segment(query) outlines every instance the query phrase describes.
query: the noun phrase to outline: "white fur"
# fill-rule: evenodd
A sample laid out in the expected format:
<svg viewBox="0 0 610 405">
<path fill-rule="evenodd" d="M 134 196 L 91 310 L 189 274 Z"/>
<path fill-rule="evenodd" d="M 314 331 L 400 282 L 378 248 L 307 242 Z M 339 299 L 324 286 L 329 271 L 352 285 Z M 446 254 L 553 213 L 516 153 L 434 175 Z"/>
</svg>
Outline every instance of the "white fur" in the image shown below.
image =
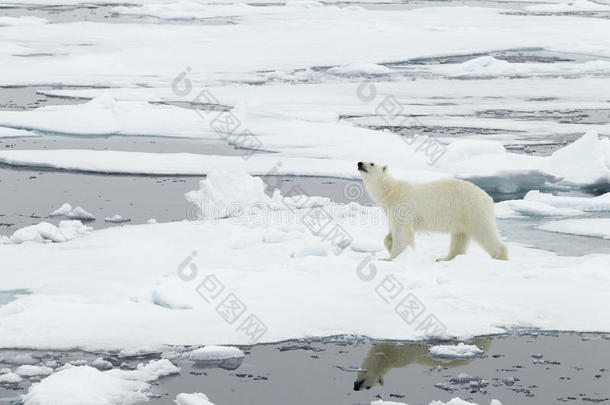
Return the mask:
<svg viewBox="0 0 610 405">
<path fill-rule="evenodd" d="M 420 231 L 451 233 L 451 242 L 448 256 L 437 260 L 451 260 L 457 255 L 466 253 L 469 241 L 473 239 L 483 247 L 493 259 L 508 260 L 508 252 L 500 237 L 496 223 L 493 200 L 486 192 L 469 182 L 456 179 L 445 179 L 424 183 L 411 183 L 393 178 L 388 172 L 387 167 L 368 162 L 359 162 L 359 168 L 367 191 L 373 200 L 383 208 L 388 218 L 390 231 L 383 242 L 390 253 L 390 260 L 394 259 L 408 246 L 414 247 L 414 233 Z"/>
</svg>

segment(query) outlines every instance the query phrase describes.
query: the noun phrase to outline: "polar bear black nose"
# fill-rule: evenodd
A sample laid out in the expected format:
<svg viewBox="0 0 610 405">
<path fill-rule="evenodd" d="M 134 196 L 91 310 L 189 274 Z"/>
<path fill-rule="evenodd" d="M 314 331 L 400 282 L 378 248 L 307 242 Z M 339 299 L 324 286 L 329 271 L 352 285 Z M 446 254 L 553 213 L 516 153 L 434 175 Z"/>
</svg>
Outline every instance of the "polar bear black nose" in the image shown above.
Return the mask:
<svg viewBox="0 0 610 405">
<path fill-rule="evenodd" d="M 360 168 L 363 166 L 363 162 L 358 162 L 357 164 L 359 169 Z"/>
<path fill-rule="evenodd" d="M 358 381 L 354 382 L 354 391 L 359 391 L 361 388 L 364 382 L 364 380 L 360 380 L 362 381 Z"/>
</svg>

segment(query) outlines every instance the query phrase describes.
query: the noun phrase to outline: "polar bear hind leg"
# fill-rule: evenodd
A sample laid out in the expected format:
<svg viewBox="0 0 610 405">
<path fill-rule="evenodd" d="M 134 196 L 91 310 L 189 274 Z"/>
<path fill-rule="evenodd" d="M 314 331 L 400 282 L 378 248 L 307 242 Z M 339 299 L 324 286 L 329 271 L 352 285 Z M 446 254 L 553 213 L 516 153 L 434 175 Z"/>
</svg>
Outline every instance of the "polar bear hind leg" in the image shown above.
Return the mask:
<svg viewBox="0 0 610 405">
<path fill-rule="evenodd" d="M 493 226 L 489 226 L 484 229 L 480 230 L 477 235 L 473 235 L 474 238 L 492 258 L 500 260 L 508 260 L 508 252 L 507 248 L 502 241 L 494 223 Z"/>
<path fill-rule="evenodd" d="M 447 261 L 451 260 L 457 256 L 466 253 L 470 238 L 467 233 L 462 232 L 457 233 L 452 233 L 449 252 L 446 257 L 437 259 L 437 261 Z"/>
</svg>

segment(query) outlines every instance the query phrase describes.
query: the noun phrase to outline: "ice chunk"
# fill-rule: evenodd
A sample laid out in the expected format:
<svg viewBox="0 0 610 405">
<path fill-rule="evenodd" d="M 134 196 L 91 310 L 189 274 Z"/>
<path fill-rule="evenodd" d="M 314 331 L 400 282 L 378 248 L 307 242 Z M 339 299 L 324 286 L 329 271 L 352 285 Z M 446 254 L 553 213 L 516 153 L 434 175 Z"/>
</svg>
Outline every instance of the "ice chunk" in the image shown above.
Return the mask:
<svg viewBox="0 0 610 405">
<path fill-rule="evenodd" d="M 260 178 L 251 176 L 244 171 L 220 169 L 215 169 L 208 174 L 205 180 L 200 181 L 200 189 L 191 191 L 185 194 L 186 200 L 199 208 L 197 213 L 193 214 L 191 219 L 214 219 L 253 214 L 260 210 L 283 210 L 293 208 L 304 208 L 324 205 L 329 203 L 329 199 L 318 197 L 311 198 L 301 195 L 293 195 L 283 198 L 277 189 L 271 197 L 265 193 L 266 185 Z"/>
<path fill-rule="evenodd" d="M 105 219 L 105 221 L 110 223 L 114 223 L 118 224 L 119 223 L 124 223 L 129 222 L 132 220 L 130 219 L 126 219 L 121 216 L 122 215 L 116 214 L 108 218 L 107 216 Z"/>
<path fill-rule="evenodd" d="M 563 177 L 564 180 L 575 184 L 590 184 L 610 183 L 610 140 L 606 138 L 600 140 L 596 131 L 589 131 L 583 136 L 571 144 L 554 152 L 551 156 L 551 169 L 553 174 Z"/>
<path fill-rule="evenodd" d="M 73 210 L 72 206 L 68 203 L 64 203 L 62 206 L 49 214 L 50 217 L 61 216 L 68 216 L 68 214 Z"/>
<path fill-rule="evenodd" d="M 149 363 L 145 364 L 140 363 L 135 370 L 129 370 L 115 369 L 107 371 L 106 373 L 126 379 L 142 381 L 148 382 L 156 380 L 162 377 L 179 373 L 180 368 L 176 366 L 168 359 L 152 360 Z"/>
<path fill-rule="evenodd" d="M 210 367 L 219 367 L 224 369 L 233 370 L 238 368 L 241 364 L 245 356 L 245 354 L 239 349 L 235 347 L 223 346 L 207 346 L 195 350 L 187 354 L 186 358 L 197 363 L 199 366 Z"/>
<path fill-rule="evenodd" d="M 432 357 L 443 359 L 463 359 L 472 358 L 484 352 L 475 345 L 465 345 L 464 343 L 460 343 L 456 345 L 439 345 L 430 347 L 429 351 Z"/>
<path fill-rule="evenodd" d="M 111 362 L 105 360 L 101 357 L 99 357 L 91 363 L 91 366 L 94 367 L 99 370 L 108 370 L 113 368 L 113 366 Z"/>
<path fill-rule="evenodd" d="M 190 394 L 186 393 L 182 393 L 177 395 L 176 399 L 173 401 L 178 405 L 214 405 L 208 398 L 205 394 L 201 393 L 196 393 Z"/>
<path fill-rule="evenodd" d="M 506 61 L 497 59 L 490 56 L 481 56 L 460 64 L 448 66 L 444 66 L 438 69 L 440 71 L 451 77 L 493 77 L 504 76 L 511 77 L 517 75 L 518 71 L 514 65 Z"/>
<path fill-rule="evenodd" d="M 570 208 L 558 208 L 538 201 L 522 200 L 507 200 L 495 204 L 495 213 L 497 218 L 511 218 L 523 216 L 574 216 L 585 215 L 582 211 Z"/>
<path fill-rule="evenodd" d="M 576 235 L 602 238 L 606 239 L 610 239 L 610 218 L 585 218 L 581 219 L 571 219 L 549 222 L 538 226 L 538 228 L 546 231 L 553 232 Z"/>
<path fill-rule="evenodd" d="M 79 206 L 74 209 L 69 203 L 65 203 L 60 207 L 48 215 L 51 217 L 64 216 L 73 219 L 83 220 L 88 221 L 97 219 L 96 217 Z"/>
<path fill-rule="evenodd" d="M 69 219 L 88 220 L 95 220 L 96 218 L 94 215 L 88 212 L 81 207 L 79 206 L 75 208 L 67 215 Z"/>
<path fill-rule="evenodd" d="M 26 365 L 22 365 L 15 370 L 15 373 L 23 377 L 41 376 L 45 376 L 49 375 L 53 373 L 53 369 L 49 367 L 43 366 Z"/>
<path fill-rule="evenodd" d="M 8 373 L 0 374 L 0 384 L 15 384 L 20 383 L 23 379 L 18 374 L 11 372 Z"/>
<path fill-rule="evenodd" d="M 188 354 L 188 359 L 197 362 L 204 361 L 217 360 L 221 360 L 237 358 L 241 358 L 245 357 L 245 353 L 238 348 L 229 346 L 218 346 L 210 345 L 194 350 Z"/>
<path fill-rule="evenodd" d="M 528 201 L 544 203 L 557 208 L 578 210 L 595 212 L 604 211 L 610 211 L 610 192 L 599 196 L 590 197 L 557 196 L 547 193 L 543 193 L 537 190 L 531 190 L 524 196 L 524 200 Z"/>
<path fill-rule="evenodd" d="M 19 244 L 26 242 L 46 243 L 53 242 L 64 242 L 86 234 L 93 228 L 84 225 L 79 221 L 61 221 L 58 227 L 46 222 L 42 222 L 38 224 L 25 227 L 14 232 L 10 239 L 10 243 Z"/>
<path fill-rule="evenodd" d="M 38 383 L 32 384 L 27 393 L 21 397 L 24 405 L 100 405 L 117 404 L 130 405 L 140 401 L 148 400 L 146 393 L 151 386 L 147 383 L 132 376 L 131 371 L 125 371 L 122 375 L 110 374 L 112 370 L 103 372 L 89 366 L 69 366 L 47 377 Z"/>
<path fill-rule="evenodd" d="M 431 404 L 428 405 L 477 405 L 476 403 L 465 401 L 458 397 L 453 398 L 447 402 L 440 401 L 436 400 L 429 403 Z"/>
<path fill-rule="evenodd" d="M 597 11 L 610 11 L 610 5 L 602 4 L 587 0 L 575 0 L 573 1 L 564 2 L 553 4 L 539 4 L 527 6 L 525 10 L 537 12 L 559 12 L 563 13 L 570 12 Z"/>
<path fill-rule="evenodd" d="M 367 62 L 359 61 L 337 67 L 333 67 L 325 71 L 331 74 L 388 74 L 393 72 L 393 70 L 385 66 Z"/>
</svg>

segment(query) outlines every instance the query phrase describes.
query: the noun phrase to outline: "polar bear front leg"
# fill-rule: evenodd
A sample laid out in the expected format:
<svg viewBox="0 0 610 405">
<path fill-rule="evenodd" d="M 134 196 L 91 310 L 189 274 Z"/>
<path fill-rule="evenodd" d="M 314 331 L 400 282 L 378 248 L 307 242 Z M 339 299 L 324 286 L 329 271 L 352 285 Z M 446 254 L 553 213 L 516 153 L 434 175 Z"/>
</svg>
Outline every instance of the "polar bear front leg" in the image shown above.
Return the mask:
<svg viewBox="0 0 610 405">
<path fill-rule="evenodd" d="M 413 230 L 407 226 L 401 225 L 396 227 L 392 231 L 392 245 L 390 251 L 390 256 L 387 260 L 392 260 L 405 250 L 407 246 L 414 246 L 414 237 Z"/>
<path fill-rule="evenodd" d="M 391 252 L 393 241 L 392 233 L 390 231 L 386 236 L 384 240 L 384 244 L 389 253 Z"/>
</svg>

